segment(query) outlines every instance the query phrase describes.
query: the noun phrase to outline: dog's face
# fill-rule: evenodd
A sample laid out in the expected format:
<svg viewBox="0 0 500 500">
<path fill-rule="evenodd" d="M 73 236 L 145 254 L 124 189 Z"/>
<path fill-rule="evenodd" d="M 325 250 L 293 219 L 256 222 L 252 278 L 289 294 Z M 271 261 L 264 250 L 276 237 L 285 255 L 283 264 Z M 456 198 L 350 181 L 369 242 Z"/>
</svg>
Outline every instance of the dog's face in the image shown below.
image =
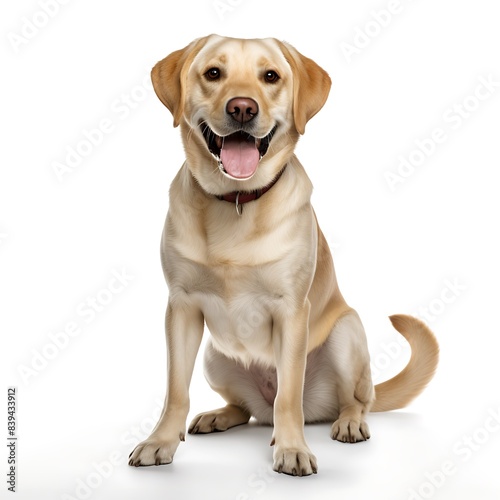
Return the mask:
<svg viewBox="0 0 500 500">
<path fill-rule="evenodd" d="M 243 181 L 248 180 L 255 175 L 261 160 L 286 146 L 284 139 L 289 132 L 292 121 L 293 83 L 292 72 L 283 55 L 271 40 L 258 41 L 249 40 L 244 43 L 238 40 L 212 39 L 200 52 L 193 62 L 187 75 L 185 108 L 184 114 L 191 128 L 200 130 L 207 148 L 218 162 L 220 171 L 226 178 Z"/>
<path fill-rule="evenodd" d="M 156 94 L 174 115 L 174 125 L 181 125 L 189 168 L 202 187 L 209 193 L 220 194 L 235 190 L 248 191 L 266 186 L 283 167 L 291 156 L 299 135 L 304 132 L 305 124 L 325 103 L 330 87 L 330 79 L 324 70 L 289 46 L 274 39 L 234 39 L 212 35 L 195 41 L 185 48 L 171 54 L 153 68 L 152 77 Z"/>
</svg>

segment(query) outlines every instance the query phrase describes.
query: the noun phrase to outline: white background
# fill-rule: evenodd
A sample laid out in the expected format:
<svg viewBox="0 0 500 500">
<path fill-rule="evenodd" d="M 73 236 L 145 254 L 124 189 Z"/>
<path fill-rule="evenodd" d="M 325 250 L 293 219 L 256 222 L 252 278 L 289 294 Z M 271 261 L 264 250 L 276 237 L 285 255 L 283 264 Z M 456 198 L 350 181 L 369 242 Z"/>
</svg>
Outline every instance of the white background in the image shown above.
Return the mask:
<svg viewBox="0 0 500 500">
<path fill-rule="evenodd" d="M 1 498 L 44 499 L 382 499 L 436 498 L 492 500 L 500 497 L 498 463 L 500 424 L 491 416 L 498 413 L 500 14 L 496 0 L 402 0 L 389 20 L 374 14 L 397 4 L 386 1 L 326 1 L 221 0 L 228 9 L 218 12 L 212 1 L 68 1 L 42 27 L 25 28 L 27 22 L 45 23 L 40 3 L 34 0 L 11 2 L 1 7 L 0 327 L 2 344 L 1 437 L 6 435 L 6 386 L 16 386 L 18 393 L 17 495 L 7 492 L 7 449 L 3 441 Z M 126 456 L 156 420 L 165 388 L 164 311 L 168 294 L 159 260 L 159 239 L 168 205 L 168 187 L 183 159 L 179 131 L 172 128 L 172 117 L 149 88 L 149 68 L 171 52 L 210 32 L 239 37 L 274 37 L 293 43 L 302 53 L 314 59 L 332 75 L 333 87 L 325 108 L 308 125 L 296 151 L 316 187 L 312 201 L 333 250 L 341 291 L 366 324 L 375 374 L 380 382 L 396 373 L 407 362 L 408 350 L 401 348 L 386 316 L 431 308 L 429 322 L 442 346 L 438 374 L 424 393 L 407 410 L 369 416 L 372 439 L 358 445 L 331 442 L 328 425 L 307 426 L 308 444 L 318 457 L 319 472 L 315 477 L 295 478 L 272 473 L 271 428 L 248 425 L 215 436 L 188 436 L 171 465 L 138 469 L 126 466 Z M 400 155 L 406 158 L 439 127 L 447 138 L 391 191 L 384 172 L 397 172 Z M 103 122 L 109 128 L 80 164 L 59 180 L 52 168 Z M 209 389 L 197 364 L 191 391 L 191 416 L 222 403 Z M 58 350 L 51 338 L 75 322 L 80 332 Z M 105 291 L 115 271 L 127 275 L 126 287 L 112 295 Z M 110 302 L 92 317 L 85 304 L 93 296 Z M 489 92 L 478 88 L 482 101 L 474 96 L 482 78 L 496 83 Z M 341 44 L 359 44 L 348 61 Z M 457 119 L 458 107 L 465 105 L 469 116 Z M 29 376 L 20 374 L 22 366 L 36 369 Z"/>
</svg>

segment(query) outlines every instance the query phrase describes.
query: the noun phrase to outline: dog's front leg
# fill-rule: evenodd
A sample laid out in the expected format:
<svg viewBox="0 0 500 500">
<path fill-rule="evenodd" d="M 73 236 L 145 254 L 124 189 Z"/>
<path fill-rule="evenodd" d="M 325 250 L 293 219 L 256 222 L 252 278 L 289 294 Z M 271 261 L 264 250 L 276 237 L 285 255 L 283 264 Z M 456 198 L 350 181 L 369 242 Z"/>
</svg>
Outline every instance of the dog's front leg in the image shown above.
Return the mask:
<svg viewBox="0 0 500 500">
<path fill-rule="evenodd" d="M 287 315 L 281 318 L 274 318 L 273 337 L 277 367 L 278 389 L 274 404 L 274 430 L 272 442 L 275 447 L 273 456 L 274 460 L 273 469 L 278 472 L 300 476 L 309 475 L 317 472 L 317 464 L 316 459 L 307 446 L 304 434 L 303 394 L 308 338 L 309 302 L 307 300 L 303 307 L 294 315 Z"/>
<path fill-rule="evenodd" d="M 189 387 L 196 357 L 203 334 L 204 321 L 201 312 L 185 303 L 176 304 L 169 301 L 166 318 L 167 362 L 167 393 L 162 414 L 158 423 L 150 436 L 136 447 L 130 455 L 129 465 L 138 466 L 167 464 L 172 462 L 173 456 L 180 442 L 184 440 L 186 429 L 186 420 L 189 409 Z"/>
</svg>

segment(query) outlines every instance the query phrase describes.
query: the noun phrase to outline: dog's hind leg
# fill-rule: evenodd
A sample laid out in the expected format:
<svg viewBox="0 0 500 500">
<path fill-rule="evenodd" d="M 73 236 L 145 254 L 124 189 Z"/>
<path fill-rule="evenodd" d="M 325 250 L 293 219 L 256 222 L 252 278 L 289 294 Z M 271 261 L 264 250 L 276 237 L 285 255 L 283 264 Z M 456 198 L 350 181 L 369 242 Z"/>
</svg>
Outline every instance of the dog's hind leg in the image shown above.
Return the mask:
<svg viewBox="0 0 500 500">
<path fill-rule="evenodd" d="M 355 311 L 351 311 L 338 320 L 328 341 L 331 359 L 335 373 L 339 414 L 331 429 L 331 438 L 343 442 L 357 442 L 369 439 L 370 435 L 368 426 L 365 420 L 367 414 L 374 399 L 374 392 L 371 377 L 370 364 L 365 333 L 359 317 Z"/>
<path fill-rule="evenodd" d="M 264 396 L 255 377 L 255 370 L 248 369 L 239 363 L 225 356 L 214 348 L 209 339 L 205 352 L 204 361 L 206 378 L 212 389 L 221 395 L 227 403 L 225 407 L 202 413 L 196 416 L 192 421 L 187 432 L 192 434 L 224 431 L 235 426 L 247 423 L 252 415 L 256 417 L 260 423 L 271 424 L 273 419 L 273 411 L 272 400 L 268 401 Z"/>
</svg>

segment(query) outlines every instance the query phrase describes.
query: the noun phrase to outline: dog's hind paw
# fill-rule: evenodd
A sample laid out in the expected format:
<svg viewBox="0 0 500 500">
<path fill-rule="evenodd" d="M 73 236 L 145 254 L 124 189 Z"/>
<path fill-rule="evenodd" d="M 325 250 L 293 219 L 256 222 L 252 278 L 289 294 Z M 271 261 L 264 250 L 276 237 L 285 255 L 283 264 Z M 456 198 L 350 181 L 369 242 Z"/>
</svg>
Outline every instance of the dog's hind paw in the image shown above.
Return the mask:
<svg viewBox="0 0 500 500">
<path fill-rule="evenodd" d="M 354 443 L 357 442 L 364 441 L 370 438 L 370 433 L 368 425 L 364 421 L 360 421 L 344 418 L 340 418 L 333 423 L 330 435 L 332 439 L 342 442 Z"/>
<path fill-rule="evenodd" d="M 191 423 L 188 430 L 189 434 L 204 434 L 214 432 L 221 432 L 235 426 L 247 423 L 250 417 L 250 414 L 240 407 L 235 405 L 228 404 L 226 407 L 207 412 L 202 413 L 196 416 Z"/>
</svg>

